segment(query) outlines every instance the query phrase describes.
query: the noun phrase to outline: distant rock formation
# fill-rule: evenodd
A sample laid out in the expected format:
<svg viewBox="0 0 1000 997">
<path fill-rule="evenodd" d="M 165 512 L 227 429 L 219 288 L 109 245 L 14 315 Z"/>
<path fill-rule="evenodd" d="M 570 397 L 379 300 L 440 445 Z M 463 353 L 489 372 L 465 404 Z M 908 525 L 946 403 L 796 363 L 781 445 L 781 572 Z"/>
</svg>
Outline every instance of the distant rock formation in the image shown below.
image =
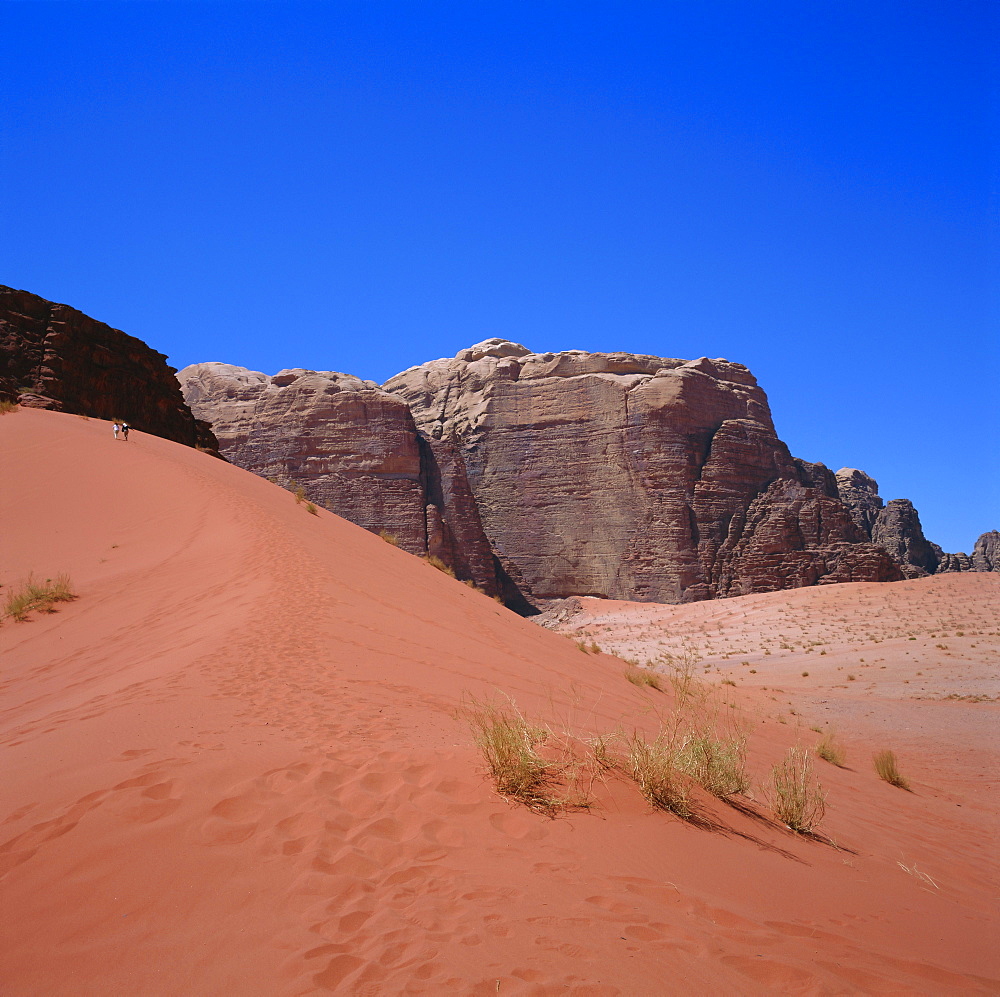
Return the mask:
<svg viewBox="0 0 1000 997">
<path fill-rule="evenodd" d="M 870 538 L 878 516 L 883 508 L 883 501 L 879 495 L 877 482 L 864 472 L 853 468 L 841 468 L 835 475 L 839 498 L 847 506 L 854 521 L 863 535 Z"/>
<path fill-rule="evenodd" d="M 685 360 L 616 353 L 533 354 L 521 345 L 489 339 L 447 360 L 434 361 L 402 372 L 383 386 L 408 402 L 419 430 L 429 439 L 453 441 L 463 459 L 488 539 L 506 572 L 535 604 L 573 595 L 680 602 L 840 580 L 891 580 L 902 576 L 885 552 L 866 541 L 838 499 L 834 478 L 826 468 L 795 460 L 775 434 L 765 395 L 746 367 L 723 360 Z"/>
<path fill-rule="evenodd" d="M 925 539 L 917 512 L 908 499 L 894 499 L 883 505 L 876 482 L 864 472 L 850 468 L 842 468 L 836 474 L 839 497 L 850 511 L 852 518 L 866 537 L 887 551 L 900 567 L 905 577 L 910 578 L 953 571 L 1000 571 L 1000 533 L 993 531 L 983 534 L 976 542 L 972 557 L 964 553 L 947 553 L 939 546 Z"/>
<path fill-rule="evenodd" d="M 909 578 L 933 573 L 937 570 L 939 559 L 931 544 L 924 537 L 917 512 L 908 499 L 892 499 L 880 512 L 872 529 L 871 541 L 887 550 Z"/>
<path fill-rule="evenodd" d="M 1000 531 L 990 531 L 981 535 L 976 542 L 972 556 L 973 570 L 984 572 L 991 571 L 1000 571 Z"/>
<path fill-rule="evenodd" d="M 436 555 L 455 570 L 458 578 L 471 580 L 491 595 L 504 586 L 482 528 L 462 461 L 447 442 L 421 438 L 406 402 L 369 381 L 341 373 L 292 369 L 272 376 L 223 363 L 200 363 L 184 368 L 178 375 L 186 400 L 199 417 L 211 422 L 225 457 L 238 465 L 277 482 L 302 486 L 308 498 L 372 532 L 384 532 L 410 553 Z"/>
<path fill-rule="evenodd" d="M 132 336 L 103 324 L 68 306 L 52 302 L 31 293 L 0 285 L 0 397 L 26 406 L 46 408 L 103 419 L 125 419 L 137 430 L 213 451 L 217 444 L 208 424 L 198 423 L 185 403 L 167 358 Z"/>
<path fill-rule="evenodd" d="M 725 360 L 686 360 L 620 353 L 533 353 L 520 344 L 493 338 L 462 351 L 456 357 L 420 364 L 379 385 L 339 373 L 287 370 L 273 377 L 224 364 L 195 364 L 178 375 L 193 412 L 214 424 L 223 454 L 241 466 L 304 487 L 308 496 L 370 530 L 393 533 L 402 547 L 416 554 L 436 554 L 465 578 L 525 609 L 580 595 L 674 603 L 833 582 L 901 580 L 944 570 L 997 570 L 1000 534 L 983 535 L 973 556 L 945 553 L 925 539 L 915 508 L 905 498 L 883 503 L 875 480 L 856 468 L 837 471 L 794 458 L 775 433 L 766 397 L 747 368 Z"/>
<path fill-rule="evenodd" d="M 949 554 L 944 552 L 936 545 L 932 545 L 939 557 L 938 572 L 951 571 L 974 571 L 981 572 L 1000 571 L 1000 532 L 990 531 L 981 535 L 976 542 L 971 556 L 964 553 Z"/>
</svg>

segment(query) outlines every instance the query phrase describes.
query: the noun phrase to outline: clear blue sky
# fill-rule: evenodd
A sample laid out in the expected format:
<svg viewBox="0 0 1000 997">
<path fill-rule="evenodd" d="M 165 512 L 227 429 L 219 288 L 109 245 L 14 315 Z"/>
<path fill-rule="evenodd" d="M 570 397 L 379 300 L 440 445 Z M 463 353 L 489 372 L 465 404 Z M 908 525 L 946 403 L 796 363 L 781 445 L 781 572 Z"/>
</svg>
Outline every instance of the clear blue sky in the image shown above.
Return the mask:
<svg viewBox="0 0 1000 997">
<path fill-rule="evenodd" d="M 216 359 L 267 371 L 294 366 L 346 371 L 377 380 L 493 335 L 511 338 L 539 351 L 575 348 L 728 358 L 748 364 L 768 392 L 779 433 L 802 458 L 863 468 L 879 480 L 883 498 L 910 497 L 930 537 L 949 550 L 969 550 L 979 532 L 1000 526 L 997 437 L 1000 420 L 996 228 L 997 171 L 996 56 L 1000 5 L 984 0 L 824 2 L 468 2 L 353 3 L 13 2 L 0 5 L 0 281 L 74 306 L 147 341 L 178 365 Z"/>
</svg>

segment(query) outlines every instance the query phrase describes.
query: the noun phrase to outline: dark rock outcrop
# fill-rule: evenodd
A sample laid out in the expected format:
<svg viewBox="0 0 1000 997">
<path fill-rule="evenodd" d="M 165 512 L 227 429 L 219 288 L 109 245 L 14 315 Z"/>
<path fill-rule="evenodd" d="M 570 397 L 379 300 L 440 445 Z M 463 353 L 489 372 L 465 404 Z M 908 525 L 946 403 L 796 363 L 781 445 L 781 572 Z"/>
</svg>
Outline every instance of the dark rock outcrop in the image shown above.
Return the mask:
<svg viewBox="0 0 1000 997">
<path fill-rule="evenodd" d="M 0 397 L 28 406 L 41 407 L 103 419 L 126 419 L 133 428 L 192 446 L 215 450 L 216 442 L 207 423 L 198 423 L 185 403 L 167 358 L 141 341 L 94 319 L 66 305 L 54 303 L 31 293 L 0 285 Z"/>
<path fill-rule="evenodd" d="M 302 486 L 308 499 L 369 530 L 392 535 L 401 548 L 415 554 L 433 554 L 455 569 L 458 578 L 472 580 L 491 595 L 497 591 L 498 581 L 492 552 L 484 535 L 460 455 L 447 440 L 425 440 L 418 434 L 406 401 L 382 390 L 376 383 L 337 372 L 285 370 L 273 376 L 226 364 L 200 363 L 185 368 L 177 375 L 192 411 L 213 425 L 222 453 L 235 464 L 281 483 Z"/>
<path fill-rule="evenodd" d="M 877 482 L 864 472 L 854 468 L 843 468 L 836 472 L 835 478 L 839 497 L 848 509 L 854 521 L 863 535 L 870 538 L 876 521 L 883 507 L 883 501 L 879 495 Z"/>
<path fill-rule="evenodd" d="M 903 578 L 900 568 L 884 549 L 866 541 L 841 501 L 819 490 L 788 479 L 777 479 L 752 501 L 748 509 L 736 519 L 731 539 L 720 552 L 718 595 L 733 595 L 847 581 L 894 581 Z"/>
<path fill-rule="evenodd" d="M 908 499 L 893 499 L 883 507 L 876 481 L 863 472 L 849 467 L 836 472 L 838 494 L 861 531 L 870 540 L 887 551 L 907 578 L 921 577 L 929 574 L 959 571 L 1000 571 L 1000 534 L 995 531 L 984 534 L 978 539 L 972 556 L 962 553 L 947 553 L 939 545 L 929 542 L 924 536 L 917 511 Z"/>
<path fill-rule="evenodd" d="M 971 560 L 973 565 L 973 570 L 983 572 L 1000 571 L 1000 531 L 990 531 L 981 535 L 976 542 Z"/>
<path fill-rule="evenodd" d="M 918 515 L 911 502 L 906 499 L 892 499 L 878 514 L 872 528 L 871 535 L 872 542 L 885 549 L 901 568 L 906 577 L 917 577 L 935 573 L 938 567 L 939 558 L 933 547 L 924 537 Z"/>
<path fill-rule="evenodd" d="M 971 557 L 964 553 L 946 553 L 939 545 L 931 543 L 931 546 L 938 560 L 938 566 L 935 573 L 940 573 L 960 571 L 971 571 L 976 570 Z"/>
<path fill-rule="evenodd" d="M 971 556 L 964 553 L 946 553 L 937 545 L 931 544 L 939 558 L 938 572 L 955 571 L 970 571 L 985 572 L 1000 571 L 1000 531 L 990 531 L 983 534 L 977 539 Z"/>
</svg>

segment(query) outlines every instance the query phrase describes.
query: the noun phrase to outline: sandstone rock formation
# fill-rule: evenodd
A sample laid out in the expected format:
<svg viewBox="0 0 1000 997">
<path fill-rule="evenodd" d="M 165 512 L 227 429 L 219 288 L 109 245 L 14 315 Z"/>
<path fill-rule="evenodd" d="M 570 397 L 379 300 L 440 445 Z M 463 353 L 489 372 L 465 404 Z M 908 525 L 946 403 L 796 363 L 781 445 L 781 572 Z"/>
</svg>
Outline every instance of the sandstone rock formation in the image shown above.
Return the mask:
<svg viewBox="0 0 1000 997">
<path fill-rule="evenodd" d="M 962 553 L 947 553 L 939 546 L 925 539 L 917 512 L 909 500 L 895 499 L 883 505 L 876 482 L 862 471 L 843 467 L 836 474 L 839 495 L 864 535 L 888 552 L 907 578 L 954 571 L 1000 571 L 1000 535 L 995 531 L 984 534 L 978 539 L 972 556 Z"/>
<path fill-rule="evenodd" d="M 582 595 L 672 603 L 842 581 L 883 581 L 918 576 L 958 562 L 966 555 L 945 555 L 924 539 L 916 511 L 906 499 L 882 503 L 875 480 L 853 468 L 838 472 L 794 458 L 775 433 L 766 397 L 747 368 L 725 360 L 686 360 L 619 353 L 533 353 L 517 343 L 495 339 L 403 372 L 381 386 L 334 372 L 284 371 L 273 377 L 222 364 L 197 364 L 180 372 L 186 399 L 198 416 L 213 422 L 224 454 L 242 467 L 303 485 L 309 496 L 364 527 L 394 533 L 407 551 L 435 554 L 489 591 L 501 591 L 508 604 L 544 606 L 563 598 Z M 998 563 L 997 543 L 983 543 L 977 563 Z"/>
<path fill-rule="evenodd" d="M 1000 572 L 1000 532 L 990 531 L 981 535 L 976 542 L 971 556 L 964 553 L 946 553 L 935 544 L 931 544 L 939 558 L 938 572 L 955 571 Z"/>
<path fill-rule="evenodd" d="M 301 485 L 310 500 L 371 531 L 389 533 L 403 549 L 415 554 L 434 554 L 454 568 L 459 578 L 472 580 L 492 595 L 498 587 L 496 568 L 460 458 L 446 442 L 421 439 L 405 400 L 383 391 L 376 383 L 341 373 L 286 369 L 273 376 L 222 363 L 200 363 L 185 368 L 177 374 L 187 402 L 198 416 L 212 423 L 223 455 L 236 464 L 283 484 Z"/>
<path fill-rule="evenodd" d="M 415 367 L 389 380 L 383 387 L 408 401 L 419 430 L 430 439 L 452 441 L 462 455 L 487 535 L 503 568 L 534 603 L 573 595 L 678 602 L 842 579 L 887 580 L 901 576 L 886 554 L 868 543 L 837 498 L 835 481 L 827 468 L 795 460 L 775 434 L 765 395 L 746 367 L 723 360 L 685 360 L 625 354 L 531 354 L 524 346 L 492 339 L 446 359 Z"/>
<path fill-rule="evenodd" d="M 908 499 L 892 499 L 880 512 L 872 528 L 871 541 L 886 550 L 900 566 L 907 577 L 918 577 L 933 573 L 937 570 L 939 559 L 931 544 L 924 537 L 917 512 Z"/>
<path fill-rule="evenodd" d="M 971 571 L 976 570 L 971 557 L 964 553 L 946 553 L 939 545 L 931 543 L 931 546 L 938 560 L 938 566 L 935 573 L 940 573 L 960 571 Z"/>
<path fill-rule="evenodd" d="M 877 482 L 864 472 L 854 468 L 841 468 L 835 475 L 838 493 L 841 500 L 848 508 L 852 517 L 862 534 L 870 538 L 876 521 L 880 512 L 883 508 L 883 501 L 879 495 Z"/>
<path fill-rule="evenodd" d="M 990 531 L 981 535 L 976 542 L 972 556 L 973 570 L 984 572 L 993 571 L 1000 571 L 1000 531 Z"/>
<path fill-rule="evenodd" d="M 215 440 L 207 424 L 198 424 L 185 403 L 167 358 L 137 339 L 97 321 L 68 306 L 52 302 L 31 293 L 0 285 L 0 397 L 29 406 L 47 408 L 104 419 L 123 418 L 138 430 L 190 445 L 215 450 Z"/>
</svg>

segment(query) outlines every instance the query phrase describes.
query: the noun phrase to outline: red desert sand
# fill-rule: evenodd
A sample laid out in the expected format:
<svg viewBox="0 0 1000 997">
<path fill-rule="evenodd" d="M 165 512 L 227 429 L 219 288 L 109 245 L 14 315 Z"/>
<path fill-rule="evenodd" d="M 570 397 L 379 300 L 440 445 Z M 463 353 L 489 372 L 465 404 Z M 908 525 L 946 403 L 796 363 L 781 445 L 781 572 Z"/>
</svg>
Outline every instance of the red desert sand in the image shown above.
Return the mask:
<svg viewBox="0 0 1000 997">
<path fill-rule="evenodd" d="M 497 795 L 460 709 L 464 697 L 513 699 L 524 714 L 553 728 L 552 744 L 583 743 L 601 732 L 652 730 L 673 708 L 673 693 L 630 684 L 617 657 L 581 651 L 573 640 L 528 622 L 428 565 L 322 509 L 314 516 L 287 491 L 200 452 L 141 434 L 116 442 L 107 423 L 24 409 L 0 418 L 3 475 L 0 601 L 24 579 L 69 574 L 77 600 L 0 625 L 0 728 L 4 765 L 0 789 L 0 990 L 5 995 L 565 994 L 569 995 L 1000 993 L 995 702 L 941 699 L 950 692 L 977 699 L 996 691 L 998 578 L 978 575 L 778 593 L 679 608 L 597 604 L 592 612 L 664 613 L 714 689 L 704 695 L 748 727 L 752 798 L 735 807 L 701 796 L 698 824 L 652 809 L 622 774 L 596 773 L 592 808 L 551 819 Z M 792 834 L 768 810 L 763 784 L 791 745 L 813 748 L 831 720 L 847 753 L 845 769 L 814 759 L 827 795 L 827 815 L 815 837 Z M 892 747 L 912 792 L 878 779 L 870 755 Z M 669 640 L 647 620 L 643 647 Z"/>
</svg>

